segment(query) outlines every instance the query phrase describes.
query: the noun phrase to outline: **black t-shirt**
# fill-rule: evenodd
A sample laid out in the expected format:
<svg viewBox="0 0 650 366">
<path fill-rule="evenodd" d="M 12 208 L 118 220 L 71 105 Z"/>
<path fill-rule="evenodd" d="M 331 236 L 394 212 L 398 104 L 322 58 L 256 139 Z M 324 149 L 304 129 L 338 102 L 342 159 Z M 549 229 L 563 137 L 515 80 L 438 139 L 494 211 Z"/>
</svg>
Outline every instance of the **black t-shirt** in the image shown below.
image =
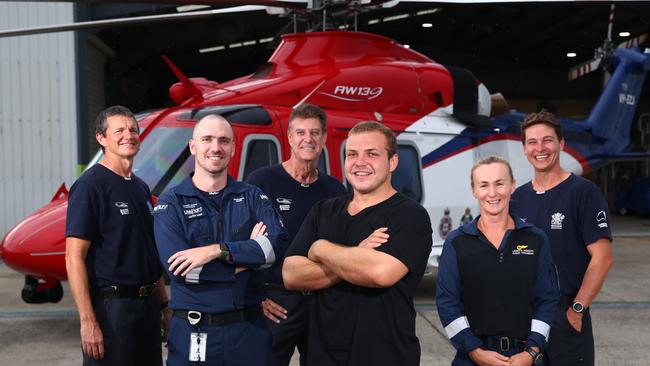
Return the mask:
<svg viewBox="0 0 650 366">
<path fill-rule="evenodd" d="M 336 179 L 320 172 L 316 181 L 310 184 L 302 184 L 289 175 L 282 164 L 257 169 L 249 175 L 245 182 L 258 186 L 267 194 L 282 217 L 288 236 L 288 243 L 292 242 L 304 219 L 313 205 L 320 200 L 345 195 L 346 191 L 343 185 Z M 282 284 L 281 267 L 283 259 L 277 260 L 273 267 L 264 272 L 265 282 Z"/>
<path fill-rule="evenodd" d="M 151 196 L 149 189 L 143 181 L 134 175 L 129 179 L 120 176 L 100 164 L 96 164 L 83 173 L 71 188 L 69 195 L 65 236 L 79 237 L 91 241 L 86 260 L 90 287 L 103 287 L 111 285 L 134 286 L 154 282 L 160 278 L 162 271 L 154 241 Z"/>
<path fill-rule="evenodd" d="M 432 233 L 430 220 L 425 208 L 398 192 L 385 201 L 365 209 L 353 216 L 346 212 L 350 197 L 344 196 L 319 202 L 312 208 L 287 252 L 287 256 L 307 256 L 311 244 L 318 239 L 325 239 L 341 245 L 355 246 L 379 227 L 388 227 L 389 241 L 377 248 L 401 261 L 410 271 L 390 288 L 370 288 L 354 285 L 344 281 L 315 293 L 312 302 L 309 332 L 309 365 L 419 365 L 420 357 L 419 341 L 415 334 L 415 311 L 413 303 L 413 296 L 424 272 L 432 243 Z"/>
</svg>

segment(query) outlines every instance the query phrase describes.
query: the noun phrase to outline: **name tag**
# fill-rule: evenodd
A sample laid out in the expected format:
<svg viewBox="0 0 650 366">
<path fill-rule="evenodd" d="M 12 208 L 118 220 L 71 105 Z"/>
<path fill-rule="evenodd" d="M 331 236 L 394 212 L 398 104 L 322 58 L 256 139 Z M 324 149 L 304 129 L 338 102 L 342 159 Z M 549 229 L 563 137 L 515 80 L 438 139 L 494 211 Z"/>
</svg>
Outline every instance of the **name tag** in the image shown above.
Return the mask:
<svg viewBox="0 0 650 366">
<path fill-rule="evenodd" d="M 202 333 L 192 332 L 190 342 L 189 361 L 197 362 L 195 361 L 205 362 L 206 360 L 207 333 Z"/>
</svg>

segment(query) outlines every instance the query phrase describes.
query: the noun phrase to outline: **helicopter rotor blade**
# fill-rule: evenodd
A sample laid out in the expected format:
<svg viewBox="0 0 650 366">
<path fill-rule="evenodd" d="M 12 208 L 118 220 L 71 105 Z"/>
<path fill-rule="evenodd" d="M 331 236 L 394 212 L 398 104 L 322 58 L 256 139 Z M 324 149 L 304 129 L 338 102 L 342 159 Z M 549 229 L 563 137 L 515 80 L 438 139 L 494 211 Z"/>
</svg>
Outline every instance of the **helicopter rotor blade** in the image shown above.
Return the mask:
<svg viewBox="0 0 650 366">
<path fill-rule="evenodd" d="M 625 41 L 621 43 L 617 46 L 617 49 L 625 48 L 629 48 L 636 47 L 642 44 L 648 40 L 648 33 L 643 33 Z"/>
<path fill-rule="evenodd" d="M 602 61 L 602 57 L 598 57 L 580 64 L 571 68 L 568 73 L 568 80 L 571 81 L 581 77 L 594 71 L 598 69 Z"/>
<path fill-rule="evenodd" d="M 224 14 L 253 11 L 265 10 L 267 6 L 255 5 L 245 5 L 227 8 L 213 9 L 183 13 L 168 14 L 122 18 L 100 20 L 45 26 L 4 30 L 0 31 L 0 38 L 25 35 L 29 35 L 87 29 L 103 27 L 104 28 L 135 24 L 150 23 L 203 18 Z"/>
</svg>

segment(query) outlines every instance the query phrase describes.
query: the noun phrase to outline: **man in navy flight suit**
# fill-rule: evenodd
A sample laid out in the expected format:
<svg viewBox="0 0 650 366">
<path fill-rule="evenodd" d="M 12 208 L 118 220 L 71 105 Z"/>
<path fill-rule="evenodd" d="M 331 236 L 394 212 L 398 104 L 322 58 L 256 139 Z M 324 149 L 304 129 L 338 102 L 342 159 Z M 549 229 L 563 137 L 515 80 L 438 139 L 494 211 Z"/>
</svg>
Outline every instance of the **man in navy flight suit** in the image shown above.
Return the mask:
<svg viewBox="0 0 650 366">
<path fill-rule="evenodd" d="M 227 168 L 235 150 L 234 133 L 228 121 L 218 115 L 207 115 L 196 124 L 189 146 L 191 152 L 195 157 L 195 172 L 178 185 L 161 195 L 154 210 L 154 230 L 160 258 L 167 270 L 171 280 L 172 297 L 170 305 L 174 314 L 170 323 L 168 364 L 176 365 L 269 365 L 271 358 L 271 334 L 265 322 L 260 304 L 264 297 L 260 269 L 267 268 L 274 263 L 276 257 L 283 256 L 286 245 L 286 233 L 279 215 L 266 195 L 257 187 L 236 181 L 227 175 Z"/>
</svg>

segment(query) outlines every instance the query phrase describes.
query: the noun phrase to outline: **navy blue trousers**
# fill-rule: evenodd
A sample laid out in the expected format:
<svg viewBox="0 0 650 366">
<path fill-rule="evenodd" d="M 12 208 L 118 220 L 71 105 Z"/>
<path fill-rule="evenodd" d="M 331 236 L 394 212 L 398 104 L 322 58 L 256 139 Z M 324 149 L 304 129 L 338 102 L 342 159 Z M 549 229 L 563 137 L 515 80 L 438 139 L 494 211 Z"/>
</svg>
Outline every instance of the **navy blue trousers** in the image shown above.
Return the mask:
<svg viewBox="0 0 650 366">
<path fill-rule="evenodd" d="M 282 320 L 279 324 L 273 322 L 267 319 L 267 323 L 271 331 L 273 340 L 272 351 L 273 366 L 288 366 L 292 356 L 296 347 L 297 347 L 300 354 L 300 365 L 305 366 L 307 361 L 308 341 L 308 331 L 309 317 L 312 295 L 283 294 L 285 293 L 267 291 L 267 297 L 282 306 L 287 310 L 287 319 Z"/>
<path fill-rule="evenodd" d="M 187 321 L 174 316 L 171 320 L 168 341 L 168 354 L 167 365 L 172 366 L 188 365 L 195 366 L 267 366 L 271 364 L 271 335 L 263 316 L 250 321 L 244 321 L 221 326 L 207 326 L 199 328 L 200 332 L 207 334 L 206 362 L 189 361 L 190 339 L 191 333 L 198 330 Z"/>
<path fill-rule="evenodd" d="M 105 351 L 105 357 L 100 360 L 95 360 L 84 354 L 83 359 L 83 366 L 99 365 L 106 366 L 162 366 L 161 329 L 161 317 L 159 301 L 155 295 L 144 298 L 108 298 L 94 297 L 92 301 L 95 314 L 103 335 Z"/>
<path fill-rule="evenodd" d="M 549 337 L 549 344 L 544 356 L 545 365 L 550 366 L 571 366 L 576 365 L 593 366 L 595 363 L 595 357 L 594 342 L 591 318 L 588 309 L 584 312 L 581 332 L 576 331 L 569 323 L 566 316 L 568 305 L 561 302 L 557 305 L 555 319 Z"/>
</svg>

